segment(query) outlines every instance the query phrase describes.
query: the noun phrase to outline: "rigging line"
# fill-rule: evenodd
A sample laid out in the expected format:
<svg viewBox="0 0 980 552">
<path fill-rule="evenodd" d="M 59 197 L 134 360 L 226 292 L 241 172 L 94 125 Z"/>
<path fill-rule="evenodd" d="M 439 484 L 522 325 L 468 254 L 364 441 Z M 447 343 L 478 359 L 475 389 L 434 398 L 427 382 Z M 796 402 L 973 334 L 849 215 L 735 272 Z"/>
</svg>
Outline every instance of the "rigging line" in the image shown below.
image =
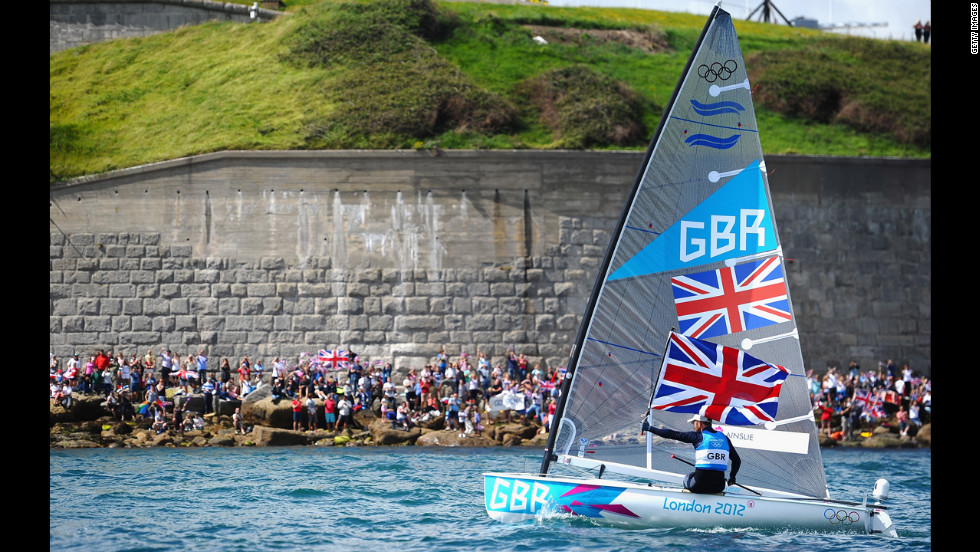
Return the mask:
<svg viewBox="0 0 980 552">
<path fill-rule="evenodd" d="M 54 225 L 57 230 L 63 235 L 68 243 L 78 254 L 81 258 L 86 258 L 71 241 L 69 237 L 57 224 L 49 215 L 49 219 L 52 225 Z"/>
<path fill-rule="evenodd" d="M 59 210 L 62 214 L 63 215 L 67 216 L 67 215 L 64 210 L 60 207 L 60 205 L 57 200 L 53 197 L 52 196 L 51 201 Z"/>
</svg>

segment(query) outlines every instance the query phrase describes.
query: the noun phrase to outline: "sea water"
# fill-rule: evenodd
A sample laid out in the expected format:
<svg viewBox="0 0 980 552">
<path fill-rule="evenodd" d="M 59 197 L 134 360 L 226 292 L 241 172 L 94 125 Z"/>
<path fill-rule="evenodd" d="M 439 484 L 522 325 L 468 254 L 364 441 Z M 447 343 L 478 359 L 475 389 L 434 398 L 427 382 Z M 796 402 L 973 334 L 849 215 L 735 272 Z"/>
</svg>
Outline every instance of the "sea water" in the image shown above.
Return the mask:
<svg viewBox="0 0 980 552">
<path fill-rule="evenodd" d="M 876 450 L 827 448 L 823 453 L 831 497 L 860 502 L 880 476 L 890 480 L 889 513 L 898 528 L 897 540 L 876 535 L 809 533 L 714 529 L 660 529 L 628 530 L 597 526 L 585 518 L 559 517 L 511 525 L 490 520 L 484 508 L 483 472 L 492 471 L 537 471 L 542 452 L 529 448 L 331 447 L 208 447 L 184 449 L 178 448 L 50 450 L 50 550 L 133 551 L 251 551 L 260 550 L 331 551 L 536 551 L 540 550 L 597 551 L 677 550 L 744 551 L 831 551 L 931 550 L 931 451 L 927 449 Z"/>
</svg>

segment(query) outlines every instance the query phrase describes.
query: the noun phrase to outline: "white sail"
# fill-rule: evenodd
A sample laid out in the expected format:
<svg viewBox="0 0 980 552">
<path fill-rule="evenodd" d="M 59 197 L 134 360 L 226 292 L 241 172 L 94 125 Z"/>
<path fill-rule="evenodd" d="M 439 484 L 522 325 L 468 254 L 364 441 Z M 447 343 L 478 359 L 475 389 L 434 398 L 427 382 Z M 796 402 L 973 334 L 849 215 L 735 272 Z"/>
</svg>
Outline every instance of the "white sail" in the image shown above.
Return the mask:
<svg viewBox="0 0 980 552">
<path fill-rule="evenodd" d="M 719 8 L 708 22 L 653 139 L 611 243 L 569 365 L 569 384 L 564 388 L 552 452 L 603 461 L 610 465 L 631 465 L 680 475 L 689 468 L 676 458 L 692 458 L 691 446 L 656 440 L 648 456 L 645 439 L 637 436 L 652 396 L 670 330 L 721 345 L 751 348 L 753 357 L 786 368 L 790 373 L 783 386 L 773 426 L 756 426 L 760 441 L 772 443 L 765 448 L 739 447 L 743 462 L 738 482 L 803 496 L 826 497 L 826 481 L 806 384 L 805 372 L 771 199 L 747 73 L 730 15 Z M 684 413 L 655 411 L 652 424 L 688 430 Z M 553 457 L 547 455 L 542 467 L 547 471 Z"/>
<path fill-rule="evenodd" d="M 487 515 L 502 522 L 529 521 L 551 513 L 585 516 L 598 522 L 625 527 L 742 527 L 897 534 L 883 504 L 830 500 L 805 377 L 804 366 L 746 71 L 730 15 L 716 6 L 711 14 L 650 145 L 604 259 L 571 356 L 539 474 L 488 473 L 483 477 Z M 694 457 L 691 445 L 640 432 L 643 422 L 687 431 L 690 413 L 708 415 L 733 442 L 742 461 L 736 484 L 717 494 L 692 493 L 680 487 Z M 875 499 L 884 498 L 876 484 Z"/>
</svg>

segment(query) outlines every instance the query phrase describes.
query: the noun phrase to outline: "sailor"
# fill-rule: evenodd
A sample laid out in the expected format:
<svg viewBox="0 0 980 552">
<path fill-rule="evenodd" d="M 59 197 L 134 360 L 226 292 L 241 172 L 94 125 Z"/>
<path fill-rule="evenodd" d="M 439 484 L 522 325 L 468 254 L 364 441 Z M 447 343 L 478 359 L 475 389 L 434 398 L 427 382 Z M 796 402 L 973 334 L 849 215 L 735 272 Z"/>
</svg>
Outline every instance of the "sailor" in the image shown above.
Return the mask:
<svg viewBox="0 0 980 552">
<path fill-rule="evenodd" d="M 741 460 L 734 446 L 727 436 L 711 427 L 711 420 L 705 416 L 695 415 L 687 421 L 692 422 L 694 431 L 681 432 L 665 428 L 650 427 L 647 421 L 643 422 L 642 429 L 664 438 L 690 443 L 695 447 L 695 470 L 684 479 L 684 487 L 694 493 L 719 493 L 724 491 L 726 485 L 725 474 L 730 459 L 732 467 L 728 485 L 736 485 L 736 475 L 740 468 Z"/>
</svg>

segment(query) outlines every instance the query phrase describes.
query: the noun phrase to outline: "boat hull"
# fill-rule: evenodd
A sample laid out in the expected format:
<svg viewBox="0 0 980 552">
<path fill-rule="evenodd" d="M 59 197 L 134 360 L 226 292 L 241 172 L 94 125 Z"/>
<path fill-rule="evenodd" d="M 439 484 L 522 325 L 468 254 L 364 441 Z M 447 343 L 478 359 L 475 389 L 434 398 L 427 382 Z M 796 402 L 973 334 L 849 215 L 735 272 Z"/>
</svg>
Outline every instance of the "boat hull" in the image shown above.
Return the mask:
<svg viewBox="0 0 980 552">
<path fill-rule="evenodd" d="M 695 494 L 680 489 L 610 480 L 548 477 L 532 474 L 489 473 L 484 475 L 486 510 L 491 518 L 501 522 L 514 523 L 554 516 L 583 516 L 599 524 L 633 528 L 677 527 L 705 528 L 710 527 L 801 530 L 806 531 L 877 533 L 895 536 L 895 530 L 886 512 L 880 508 L 831 501 L 760 497 L 743 490 L 716 494 Z"/>
</svg>

